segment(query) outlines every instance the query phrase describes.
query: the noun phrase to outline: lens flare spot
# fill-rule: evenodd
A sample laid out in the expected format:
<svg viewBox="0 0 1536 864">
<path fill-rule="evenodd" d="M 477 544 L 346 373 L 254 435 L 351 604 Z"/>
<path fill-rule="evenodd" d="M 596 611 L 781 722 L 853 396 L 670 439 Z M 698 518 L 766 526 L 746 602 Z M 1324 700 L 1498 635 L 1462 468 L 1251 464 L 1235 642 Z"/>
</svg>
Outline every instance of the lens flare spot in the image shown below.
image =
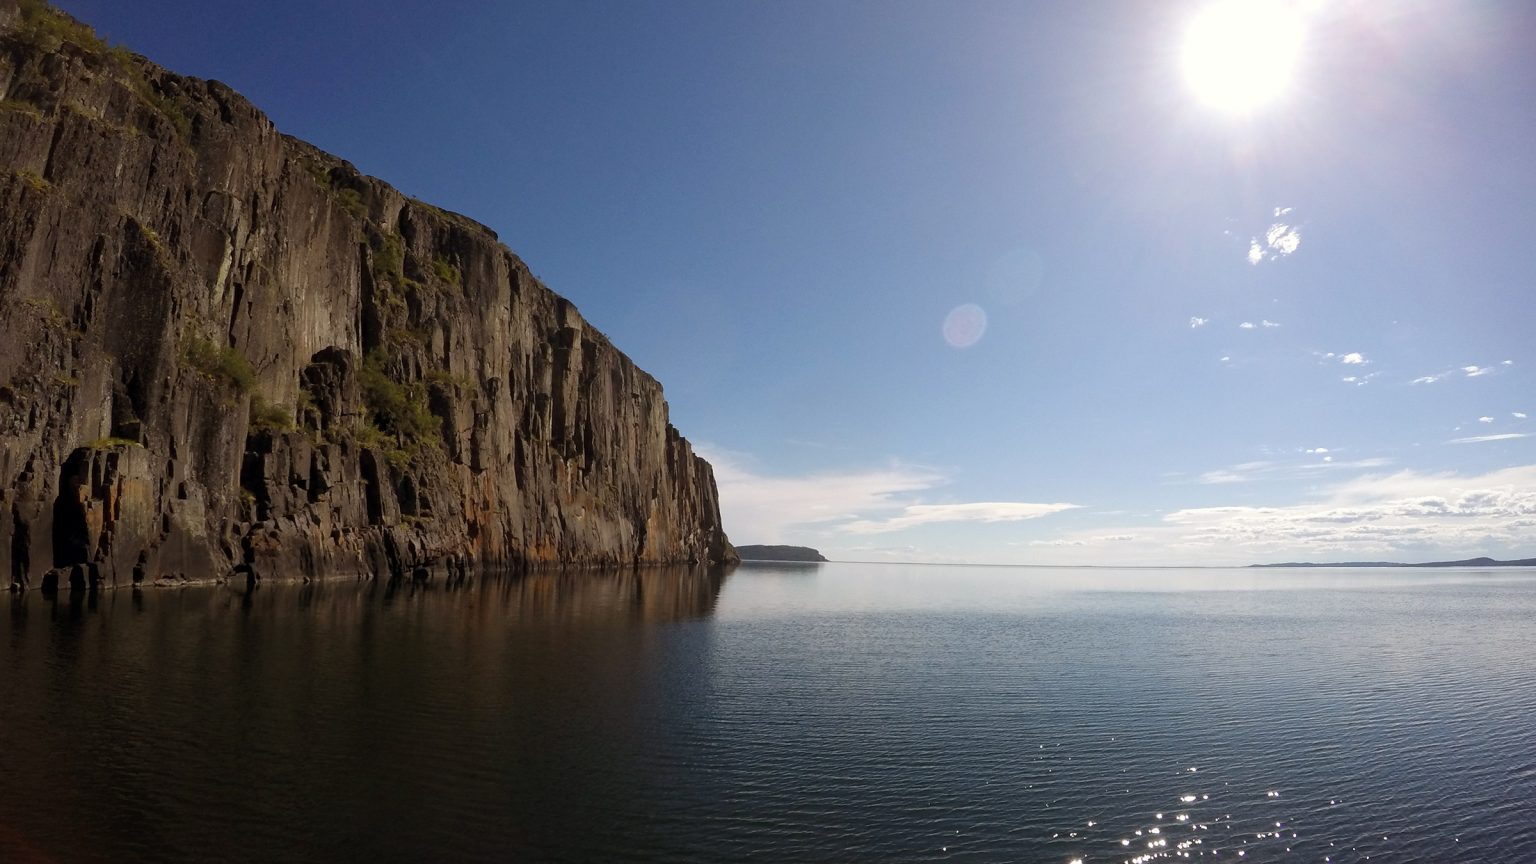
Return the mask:
<svg viewBox="0 0 1536 864">
<path fill-rule="evenodd" d="M 987 315 L 981 307 L 975 304 L 967 303 L 956 307 L 947 314 L 942 329 L 944 339 L 951 347 L 963 349 L 971 347 L 980 341 L 987 328 Z"/>
</svg>

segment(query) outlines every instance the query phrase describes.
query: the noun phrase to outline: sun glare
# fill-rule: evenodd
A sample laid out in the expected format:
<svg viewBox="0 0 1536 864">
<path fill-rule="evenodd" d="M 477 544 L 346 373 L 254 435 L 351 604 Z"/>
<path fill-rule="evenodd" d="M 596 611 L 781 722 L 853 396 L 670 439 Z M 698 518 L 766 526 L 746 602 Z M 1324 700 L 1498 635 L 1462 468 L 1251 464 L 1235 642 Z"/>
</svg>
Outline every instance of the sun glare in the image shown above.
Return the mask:
<svg viewBox="0 0 1536 864">
<path fill-rule="evenodd" d="M 1219 0 L 1201 10 L 1190 23 L 1183 48 L 1183 70 L 1187 81 L 1202 101 L 1218 109 L 1235 113 L 1250 113 L 1282 95 L 1290 84 L 1302 40 L 1301 20 L 1293 7 L 1279 0 Z"/>
</svg>

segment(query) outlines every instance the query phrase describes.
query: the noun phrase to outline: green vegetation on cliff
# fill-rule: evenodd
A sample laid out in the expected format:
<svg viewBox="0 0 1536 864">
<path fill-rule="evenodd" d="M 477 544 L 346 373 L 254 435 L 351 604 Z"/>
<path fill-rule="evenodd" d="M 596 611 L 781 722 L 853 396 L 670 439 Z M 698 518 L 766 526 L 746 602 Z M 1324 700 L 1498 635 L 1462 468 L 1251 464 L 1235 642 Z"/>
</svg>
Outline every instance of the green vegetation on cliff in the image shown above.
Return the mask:
<svg viewBox="0 0 1536 864">
<path fill-rule="evenodd" d="M 183 356 L 186 362 L 192 369 L 211 381 L 230 387 L 240 394 L 249 393 L 255 385 L 255 372 L 248 359 L 236 347 L 220 346 L 208 340 L 195 336 L 186 339 Z"/>
</svg>

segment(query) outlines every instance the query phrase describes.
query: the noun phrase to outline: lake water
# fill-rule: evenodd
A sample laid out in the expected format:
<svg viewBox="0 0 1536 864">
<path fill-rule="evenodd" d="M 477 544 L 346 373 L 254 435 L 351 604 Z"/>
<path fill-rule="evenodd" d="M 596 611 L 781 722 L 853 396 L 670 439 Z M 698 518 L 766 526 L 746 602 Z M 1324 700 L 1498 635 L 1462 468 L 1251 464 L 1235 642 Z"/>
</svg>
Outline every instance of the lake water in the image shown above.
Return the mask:
<svg viewBox="0 0 1536 864">
<path fill-rule="evenodd" d="M 414 590 L 356 583 L 108 592 L 96 598 L 12 594 L 0 622 L 0 861 L 433 860 L 576 861 L 1155 861 L 1159 860 L 1536 862 L 1536 570 L 1120 570 L 831 564 L 814 567 L 746 565 L 722 579 L 698 572 L 549 576 Z"/>
</svg>

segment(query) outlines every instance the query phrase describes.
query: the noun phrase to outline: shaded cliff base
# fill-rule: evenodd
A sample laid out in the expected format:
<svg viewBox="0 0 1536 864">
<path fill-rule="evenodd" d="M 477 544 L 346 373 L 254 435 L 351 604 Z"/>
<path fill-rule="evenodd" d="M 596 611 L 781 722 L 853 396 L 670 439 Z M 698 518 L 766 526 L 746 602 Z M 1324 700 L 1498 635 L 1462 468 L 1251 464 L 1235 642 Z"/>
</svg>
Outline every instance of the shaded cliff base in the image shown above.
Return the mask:
<svg viewBox="0 0 1536 864">
<path fill-rule="evenodd" d="M 707 580 L 717 591 L 721 581 L 742 562 L 710 563 L 637 567 L 547 566 L 510 569 L 475 567 L 458 560 L 435 566 L 422 565 L 378 575 L 318 574 L 295 571 L 264 572 L 251 565 L 238 566 L 225 575 L 174 573 L 148 578 L 147 572 L 127 583 L 108 582 L 89 564 L 48 570 L 37 585 L 12 581 L 8 592 L 19 595 L 30 590 L 48 597 L 67 595 L 76 599 L 119 589 L 160 590 L 227 587 L 234 590 L 253 591 L 263 585 L 336 583 L 372 583 L 393 591 L 404 586 L 453 590 L 477 583 L 504 583 L 514 585 L 574 585 L 594 581 L 632 585 L 636 596 L 657 591 L 675 576 L 693 585 Z M 680 591 L 675 585 L 663 590 Z"/>
<path fill-rule="evenodd" d="M 302 607 L 328 596 L 357 596 L 389 601 L 472 591 L 479 608 L 500 616 L 507 613 L 534 618 L 632 619 L 653 622 L 678 621 L 708 616 L 714 611 L 722 585 L 730 573 L 730 566 L 659 566 L 650 568 L 595 571 L 548 570 L 464 580 L 419 581 L 408 579 L 369 580 L 359 583 L 336 580 L 289 579 L 251 584 L 194 582 L 176 583 L 177 587 L 192 589 L 212 603 L 228 604 L 233 598 L 245 608 L 279 608 L 290 602 Z M 131 603 L 139 604 L 150 591 L 141 589 L 120 592 L 81 590 L 12 595 L 10 614 L 15 617 L 37 609 L 38 596 L 50 611 L 84 616 L 129 594 Z"/>
</svg>

